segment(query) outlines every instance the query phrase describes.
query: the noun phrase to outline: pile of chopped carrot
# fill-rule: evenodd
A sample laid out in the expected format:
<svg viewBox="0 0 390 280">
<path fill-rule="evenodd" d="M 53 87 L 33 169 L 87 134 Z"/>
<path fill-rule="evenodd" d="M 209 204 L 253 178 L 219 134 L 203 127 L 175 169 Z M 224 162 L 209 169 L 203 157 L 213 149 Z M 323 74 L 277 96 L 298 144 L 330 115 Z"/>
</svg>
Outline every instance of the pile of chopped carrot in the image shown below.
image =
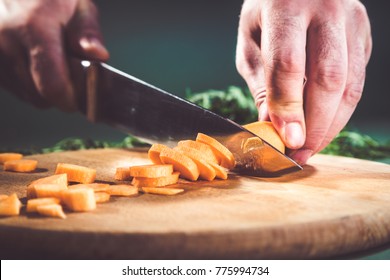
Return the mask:
<svg viewBox="0 0 390 280">
<path fill-rule="evenodd" d="M 44 216 L 66 219 L 66 212 L 83 212 L 95 210 L 98 204 L 110 201 L 111 196 L 133 197 L 139 194 L 139 192 L 164 195 L 174 195 L 184 192 L 184 189 L 173 186 L 179 182 L 179 177 L 191 181 L 204 180 L 211 181 L 215 179 L 228 179 L 227 170 L 233 168 L 235 164 L 233 155 L 228 149 L 215 139 L 200 132 L 195 140 L 185 140 L 179 142 L 173 149 L 161 144 L 155 144 L 149 149 L 148 154 L 151 164 L 125 167 L 118 167 L 114 177 L 115 181 L 123 181 L 118 184 L 95 183 L 96 175 L 96 169 L 67 163 L 57 163 L 55 174 L 32 181 L 26 188 L 27 203 L 25 207 L 27 213 L 37 213 Z M 4 164 L 4 170 L 27 172 L 36 169 L 37 161 L 22 159 L 22 155 L 9 153 L 10 154 L 0 154 L 0 162 Z M 0 215 L 6 216 L 19 215 L 22 204 L 15 193 L 9 196 L 0 194 Z"/>
</svg>

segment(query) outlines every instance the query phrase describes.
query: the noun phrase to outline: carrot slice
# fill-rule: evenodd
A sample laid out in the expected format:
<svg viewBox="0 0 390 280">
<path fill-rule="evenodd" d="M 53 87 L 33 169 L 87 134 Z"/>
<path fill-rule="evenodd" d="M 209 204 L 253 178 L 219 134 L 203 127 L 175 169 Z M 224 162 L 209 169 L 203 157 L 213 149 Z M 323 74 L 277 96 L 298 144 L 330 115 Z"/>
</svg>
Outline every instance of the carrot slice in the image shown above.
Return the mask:
<svg viewBox="0 0 390 280">
<path fill-rule="evenodd" d="M 1 201 L 8 198 L 9 196 L 8 195 L 0 194 L 0 201 Z"/>
<path fill-rule="evenodd" d="M 160 156 L 161 161 L 165 164 L 172 164 L 175 171 L 176 171 L 180 172 L 180 176 L 184 178 L 192 181 L 196 181 L 198 179 L 199 175 L 199 171 L 197 166 L 193 160 L 180 152 L 167 147 L 166 147 L 161 151 Z"/>
<path fill-rule="evenodd" d="M 58 163 L 57 166 L 55 173 L 56 174 L 66 173 L 68 176 L 68 180 L 72 182 L 84 183 L 85 184 L 89 183 L 93 183 L 96 177 L 96 170 L 82 166 L 72 164 L 62 163 Z"/>
<path fill-rule="evenodd" d="M 156 178 L 136 177 L 134 177 L 131 184 L 137 187 L 160 187 L 175 184 L 178 182 L 179 174 L 181 173 L 177 172 L 175 172 L 167 176 Z"/>
<path fill-rule="evenodd" d="M 86 188 L 81 188 L 79 189 L 70 189 L 64 190 L 61 192 L 62 198 L 61 200 L 66 206 L 69 210 L 79 212 L 90 211 L 96 209 L 96 202 L 94 192 L 92 189 Z"/>
<path fill-rule="evenodd" d="M 110 185 L 109 188 L 108 193 L 113 196 L 124 196 L 128 197 L 129 196 L 133 196 L 138 194 L 138 188 L 134 186 L 130 185 Z"/>
<path fill-rule="evenodd" d="M 280 151 L 280 152 L 285 153 L 285 146 L 283 141 L 271 122 L 267 121 L 259 121 L 251 123 L 250 123 L 243 126 L 245 128 L 250 131 L 256 135 L 257 135 Z"/>
<path fill-rule="evenodd" d="M 192 140 L 183 140 L 178 142 L 178 147 L 182 147 L 182 146 L 191 148 L 199 151 L 203 158 L 206 162 L 212 162 L 218 164 L 219 164 L 219 161 L 215 154 L 210 146 L 201 142 L 199 142 Z"/>
<path fill-rule="evenodd" d="M 54 204 L 60 204 L 60 199 L 52 197 L 48 197 L 44 198 L 36 198 L 30 199 L 27 201 L 26 212 L 30 213 L 33 212 L 37 212 L 37 208 L 38 206 Z"/>
<path fill-rule="evenodd" d="M 166 195 L 175 195 L 184 192 L 184 189 L 173 188 L 161 187 L 142 187 L 142 191 L 145 193 L 155 194 Z"/>
<path fill-rule="evenodd" d="M 233 155 L 225 146 L 215 139 L 207 135 L 202 133 L 198 133 L 196 140 L 196 141 L 207 144 L 210 146 L 214 153 L 220 160 L 220 165 L 229 169 L 230 169 L 234 168 L 235 164 L 235 160 Z"/>
<path fill-rule="evenodd" d="M 101 203 L 108 202 L 110 199 L 110 194 L 105 192 L 95 192 L 95 197 L 96 203 Z"/>
<path fill-rule="evenodd" d="M 4 162 L 4 167 L 3 165 L 4 171 L 24 172 L 30 172 L 35 170 L 38 162 L 36 160 L 26 159 L 20 159 L 18 160 L 12 160 Z"/>
<path fill-rule="evenodd" d="M 0 153 L 0 164 L 1 164 L 7 161 L 13 160 L 17 160 L 22 159 L 23 155 L 19 153 Z"/>
<path fill-rule="evenodd" d="M 0 216 L 16 216 L 20 214 L 20 209 L 22 205 L 22 204 L 15 193 L 12 194 L 6 198 L 0 201 Z"/>
<path fill-rule="evenodd" d="M 115 174 L 114 179 L 120 181 L 124 181 L 131 180 L 132 178 L 131 174 L 130 176 L 130 171 L 129 167 L 117 167 L 116 170 Z"/>
<path fill-rule="evenodd" d="M 99 183 L 91 183 L 89 184 L 77 184 L 68 186 L 69 189 L 75 189 L 86 188 L 90 188 L 94 190 L 94 192 L 107 192 L 109 189 L 109 184 Z"/>
<path fill-rule="evenodd" d="M 133 177 L 157 178 L 171 175 L 173 172 L 173 166 L 170 164 L 154 164 L 152 165 L 148 165 L 134 166 L 130 167 L 130 175 Z"/>
<path fill-rule="evenodd" d="M 228 178 L 228 174 L 224 167 L 221 166 L 217 164 L 211 163 L 209 163 L 214 169 L 216 172 L 216 178 L 222 179 L 226 180 Z"/>
<path fill-rule="evenodd" d="M 36 193 L 35 188 L 36 185 L 45 184 L 54 184 L 62 186 L 64 189 L 68 186 L 67 174 L 56 174 L 58 175 L 54 175 L 46 177 L 40 178 L 31 182 L 27 187 L 27 199 L 35 198 L 37 197 Z"/>
<path fill-rule="evenodd" d="M 52 217 L 57 217 L 62 219 L 66 219 L 66 217 L 65 213 L 64 213 L 61 205 L 57 204 L 49 204 L 45 205 L 39 205 L 36 209 L 37 212 L 42 215 Z"/>
<path fill-rule="evenodd" d="M 196 150 L 187 146 L 185 146 L 181 145 L 183 146 L 178 146 L 173 149 L 176 150 L 182 153 L 190 158 L 194 161 L 197 166 L 199 170 L 199 176 L 200 178 L 205 180 L 212 181 L 216 176 L 216 172 L 214 168 L 204 160 L 204 158 L 199 150 Z"/>
<path fill-rule="evenodd" d="M 38 198 L 53 197 L 61 199 L 61 192 L 68 189 L 67 186 L 60 185 L 54 184 L 39 184 L 34 186 L 35 190 L 35 192 Z"/>
<path fill-rule="evenodd" d="M 163 164 L 163 163 L 160 158 L 160 154 L 163 149 L 167 147 L 168 146 L 164 146 L 166 145 L 156 143 L 152 145 L 148 152 L 148 156 L 151 161 L 156 164 Z"/>
</svg>

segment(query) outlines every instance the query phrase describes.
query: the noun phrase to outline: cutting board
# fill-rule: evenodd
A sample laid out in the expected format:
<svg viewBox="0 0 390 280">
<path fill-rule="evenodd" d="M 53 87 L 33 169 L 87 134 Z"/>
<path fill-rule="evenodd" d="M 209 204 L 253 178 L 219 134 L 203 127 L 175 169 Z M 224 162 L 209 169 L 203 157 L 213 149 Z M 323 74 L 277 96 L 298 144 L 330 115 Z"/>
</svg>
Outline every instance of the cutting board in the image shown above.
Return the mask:
<svg viewBox="0 0 390 280">
<path fill-rule="evenodd" d="M 250 258 L 287 259 L 333 258 L 339 256 L 390 244 L 390 165 L 350 158 L 321 155 L 315 155 L 302 171 L 275 178 L 249 177 L 231 173 L 228 180 L 188 182 L 182 179 L 178 185 L 186 190 L 183 194 L 172 196 L 141 194 L 133 198 L 118 197 L 105 204 L 100 204 L 95 211 L 84 213 L 68 213 L 65 220 L 28 215 L 22 210 L 22 216 L 0 218 L 0 258 L 120 259 L 246 259 Z M 0 171 L 0 193 L 10 194 L 15 191 L 24 202 L 26 185 L 35 179 L 53 174 L 56 164 L 62 162 L 78 164 L 97 168 L 97 181 L 116 183 L 113 179 L 116 167 L 149 163 L 145 150 L 129 150 L 101 149 L 30 156 L 40 162 L 37 172 L 25 174 Z"/>
</svg>

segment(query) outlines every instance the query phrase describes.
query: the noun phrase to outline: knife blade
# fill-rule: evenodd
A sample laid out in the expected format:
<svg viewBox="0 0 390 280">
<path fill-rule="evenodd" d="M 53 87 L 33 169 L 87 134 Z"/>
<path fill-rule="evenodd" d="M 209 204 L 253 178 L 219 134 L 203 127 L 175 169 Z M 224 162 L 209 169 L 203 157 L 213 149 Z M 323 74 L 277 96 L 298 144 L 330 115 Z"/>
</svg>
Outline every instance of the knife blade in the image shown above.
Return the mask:
<svg viewBox="0 0 390 280">
<path fill-rule="evenodd" d="M 185 139 L 195 139 L 199 131 L 215 138 L 223 144 L 234 154 L 236 161 L 236 171 L 255 176 L 279 176 L 289 172 L 301 170 L 303 168 L 293 160 L 279 151 L 262 139 L 236 123 L 179 97 L 147 83 L 104 63 L 85 60 L 72 62 L 72 69 L 76 63 L 79 68 L 77 72 L 77 88 L 86 91 L 85 98 L 82 102 L 83 111 L 89 120 L 93 122 L 104 122 L 149 143 L 161 143 L 172 147 L 179 141 Z"/>
</svg>

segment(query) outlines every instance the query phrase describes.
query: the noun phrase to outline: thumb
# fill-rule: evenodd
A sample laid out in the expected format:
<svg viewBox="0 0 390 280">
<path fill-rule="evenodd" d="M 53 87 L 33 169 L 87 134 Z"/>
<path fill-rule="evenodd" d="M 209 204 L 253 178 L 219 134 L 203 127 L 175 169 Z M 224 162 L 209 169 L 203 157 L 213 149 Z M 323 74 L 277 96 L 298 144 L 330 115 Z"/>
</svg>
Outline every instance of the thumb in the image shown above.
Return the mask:
<svg viewBox="0 0 390 280">
<path fill-rule="evenodd" d="M 68 46 L 75 55 L 88 59 L 105 61 L 109 58 L 109 54 L 106 48 L 104 47 L 101 33 L 98 21 L 98 12 L 96 6 L 89 0 L 79 0 L 74 14 L 66 28 L 66 37 Z"/>
</svg>

